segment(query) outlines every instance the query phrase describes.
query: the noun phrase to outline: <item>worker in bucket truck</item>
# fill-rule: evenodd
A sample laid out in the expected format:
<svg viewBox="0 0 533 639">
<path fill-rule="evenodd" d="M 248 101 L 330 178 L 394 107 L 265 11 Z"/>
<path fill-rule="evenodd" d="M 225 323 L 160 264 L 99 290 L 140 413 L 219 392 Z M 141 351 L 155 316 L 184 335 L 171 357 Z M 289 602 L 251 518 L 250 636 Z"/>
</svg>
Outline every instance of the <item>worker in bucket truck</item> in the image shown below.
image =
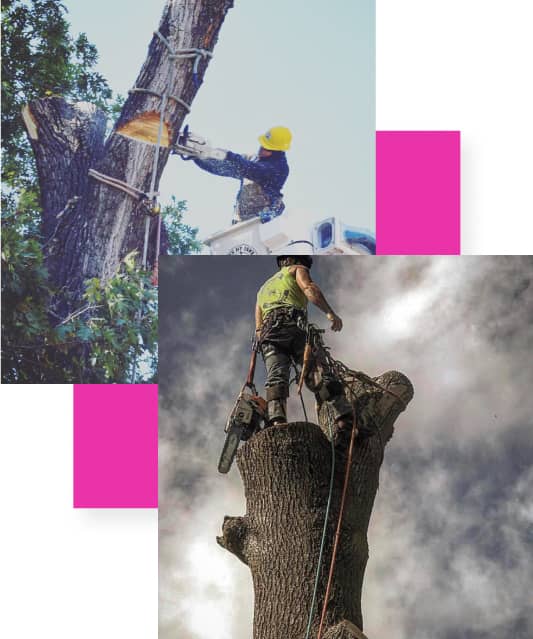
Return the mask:
<svg viewBox="0 0 533 639">
<path fill-rule="evenodd" d="M 281 126 L 275 126 L 259 137 L 260 147 L 256 156 L 251 157 L 224 150 L 211 147 L 208 141 L 188 131 L 186 127 L 173 151 L 186 159 L 192 159 L 196 165 L 211 174 L 238 179 L 242 182 L 236 198 L 232 223 L 234 224 L 257 217 L 264 223 L 281 214 L 285 207 L 281 190 L 286 182 L 289 172 L 289 168 L 286 157 L 286 152 L 291 146 L 292 134 L 288 128 Z"/>
</svg>

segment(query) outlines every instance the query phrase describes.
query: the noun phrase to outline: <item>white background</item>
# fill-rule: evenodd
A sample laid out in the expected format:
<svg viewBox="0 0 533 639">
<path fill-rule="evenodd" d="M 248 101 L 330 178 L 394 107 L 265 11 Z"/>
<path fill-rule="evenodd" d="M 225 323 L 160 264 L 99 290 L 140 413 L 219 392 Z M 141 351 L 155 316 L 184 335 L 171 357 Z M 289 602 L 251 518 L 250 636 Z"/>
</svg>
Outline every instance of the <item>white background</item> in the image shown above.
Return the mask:
<svg viewBox="0 0 533 639">
<path fill-rule="evenodd" d="M 533 3 L 528 0 L 377 0 L 377 129 L 423 130 L 450 129 L 462 131 L 462 253 L 531 253 L 533 229 L 532 160 L 533 144 L 531 72 Z M 72 510 L 72 387 L 67 386 L 1 387 L 0 485 L 2 490 L 2 510 L 0 576 L 2 609 L 0 636 L 12 638 L 43 638 L 154 639 L 157 635 L 157 514 L 154 510 L 82 511 Z"/>
</svg>

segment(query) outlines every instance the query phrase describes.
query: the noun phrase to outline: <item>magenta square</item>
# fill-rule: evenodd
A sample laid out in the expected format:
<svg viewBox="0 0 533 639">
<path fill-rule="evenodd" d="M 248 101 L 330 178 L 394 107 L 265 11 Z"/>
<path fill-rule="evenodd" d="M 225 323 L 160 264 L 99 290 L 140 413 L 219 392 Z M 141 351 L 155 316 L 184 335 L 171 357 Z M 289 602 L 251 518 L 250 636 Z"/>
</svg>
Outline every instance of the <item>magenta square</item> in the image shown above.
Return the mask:
<svg viewBox="0 0 533 639">
<path fill-rule="evenodd" d="M 74 508 L 157 508 L 158 414 L 157 385 L 74 385 Z"/>
<path fill-rule="evenodd" d="M 460 254 L 460 131 L 384 131 L 377 133 L 376 162 L 376 224 L 377 254 L 384 255 L 404 254 L 435 255 Z"/>
</svg>

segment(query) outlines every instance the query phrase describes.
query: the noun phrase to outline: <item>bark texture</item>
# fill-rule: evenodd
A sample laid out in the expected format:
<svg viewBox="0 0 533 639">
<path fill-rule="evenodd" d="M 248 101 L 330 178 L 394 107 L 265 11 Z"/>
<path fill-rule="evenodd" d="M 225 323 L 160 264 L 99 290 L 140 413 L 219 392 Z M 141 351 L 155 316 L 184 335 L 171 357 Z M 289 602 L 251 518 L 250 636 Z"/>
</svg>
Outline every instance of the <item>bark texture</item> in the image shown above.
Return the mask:
<svg viewBox="0 0 533 639">
<path fill-rule="evenodd" d="M 222 535 L 216 541 L 249 566 L 252 574 L 255 596 L 254 619 L 254 639 L 302 639 L 305 635 L 310 608 L 329 489 L 331 466 L 331 446 L 327 435 L 327 416 L 319 409 L 320 426 L 303 422 L 268 428 L 250 439 L 237 453 L 237 463 L 245 488 L 247 511 L 245 517 L 225 517 Z M 361 591 L 368 554 L 367 531 L 378 484 L 380 466 L 383 460 L 383 447 L 392 435 L 394 421 L 413 396 L 412 384 L 399 372 L 387 372 L 376 380 L 400 395 L 401 401 L 376 388 L 361 385 L 353 390 L 361 403 L 361 419 L 373 419 L 381 433 L 355 445 L 333 582 L 327 607 L 324 639 L 362 639 Z M 311 637 L 316 637 L 323 604 L 346 467 L 346 455 L 337 451 L 333 498 L 330 512 L 325 553 L 320 574 L 317 603 L 314 613 Z"/>
<path fill-rule="evenodd" d="M 99 109 L 87 103 L 68 104 L 61 96 L 32 101 L 23 111 L 28 135 L 36 156 L 43 208 L 43 225 L 47 262 L 52 282 L 75 302 L 87 277 L 99 277 L 105 281 L 115 273 L 122 257 L 135 248 L 142 259 L 146 207 L 125 193 L 88 176 L 89 167 L 144 191 L 149 192 L 156 146 L 138 138 L 126 137 L 117 132 L 132 123 L 135 131 L 135 121 L 153 120 L 163 106 L 161 98 L 151 94 L 135 92 L 130 94 L 110 136 L 105 142 L 105 116 Z M 167 0 L 158 30 L 168 41 L 174 51 L 196 48 L 212 51 L 227 12 L 233 6 L 233 0 Z M 194 59 L 186 58 L 173 59 L 164 43 L 154 34 L 149 46 L 147 58 L 133 86 L 161 95 L 166 91 L 190 105 L 199 89 L 193 78 Z M 170 99 L 165 109 L 164 125 L 165 141 L 173 145 L 188 110 L 180 102 Z M 169 149 L 160 149 L 155 186 L 156 191 L 169 155 Z M 147 264 L 154 265 L 156 221 L 152 220 Z M 206 57 L 199 62 L 197 79 L 200 83 L 210 60 Z"/>
<path fill-rule="evenodd" d="M 367 639 L 366 635 L 358 628 L 353 624 L 346 620 L 330 628 L 324 635 L 324 639 Z"/>
</svg>

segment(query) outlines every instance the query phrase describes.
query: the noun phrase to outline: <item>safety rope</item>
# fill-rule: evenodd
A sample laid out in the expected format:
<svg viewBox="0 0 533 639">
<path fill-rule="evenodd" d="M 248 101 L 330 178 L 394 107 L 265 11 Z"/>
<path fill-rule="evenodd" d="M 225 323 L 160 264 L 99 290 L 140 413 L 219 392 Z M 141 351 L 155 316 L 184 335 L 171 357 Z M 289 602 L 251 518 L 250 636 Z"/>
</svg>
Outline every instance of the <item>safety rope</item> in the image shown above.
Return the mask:
<svg viewBox="0 0 533 639">
<path fill-rule="evenodd" d="M 327 530 L 331 505 L 333 496 L 333 492 L 335 471 L 335 445 L 332 427 L 332 421 L 331 414 L 327 421 L 331 448 L 331 466 L 329 488 L 323 527 L 321 538 L 319 554 L 315 576 L 311 606 L 308 618 L 305 639 L 309 639 L 313 620 L 318 591 L 321 570 L 327 534 Z M 307 325 L 307 333 L 306 342 L 298 384 L 298 391 L 304 412 L 306 422 L 308 422 L 303 399 L 302 392 L 303 384 L 310 365 L 313 348 L 316 348 L 317 344 L 323 344 L 320 338 L 321 330 L 315 328 L 311 325 Z M 293 358 L 293 364 L 297 372 L 297 368 Z M 329 406 L 326 405 L 329 414 L 330 411 Z"/>
<path fill-rule="evenodd" d="M 152 281 L 153 286 L 158 286 L 158 277 L 159 261 L 159 257 L 161 237 L 161 227 L 162 223 L 161 214 L 159 214 L 157 222 L 156 247 L 154 267 Z"/>
<path fill-rule="evenodd" d="M 176 65 L 172 64 L 169 68 L 169 72 L 165 90 L 162 94 L 150 89 L 142 87 L 133 87 L 128 93 L 141 93 L 153 96 L 161 100 L 158 132 L 150 182 L 150 189 L 147 193 L 117 178 L 105 175 L 93 169 L 89 169 L 89 175 L 95 179 L 107 185 L 118 189 L 138 201 L 151 200 L 152 204 L 151 212 L 158 212 L 157 199 L 160 193 L 155 191 L 155 187 L 164 125 L 164 117 L 168 102 L 172 100 L 185 109 L 188 114 L 192 106 L 179 97 L 170 93 L 174 80 Z M 170 60 L 183 59 L 194 59 L 193 68 L 193 83 L 198 88 L 198 72 L 200 61 L 212 57 L 213 53 L 208 50 L 200 48 L 189 48 L 174 50 L 168 39 L 157 30 L 153 33 L 164 45 L 168 51 Z M 142 262 L 142 266 L 146 270 L 147 263 L 148 245 L 150 226 L 150 216 L 147 216 L 145 222 Z M 161 236 L 161 218 L 158 222 L 156 242 L 156 255 L 154 267 L 154 280 L 157 280 L 158 257 L 160 248 Z"/>
<path fill-rule="evenodd" d="M 296 373 L 295 380 L 298 384 L 298 392 L 307 424 L 308 420 L 302 393 L 303 383 L 309 367 L 312 349 L 320 348 L 327 365 L 351 396 L 352 414 L 352 425 L 339 512 L 335 534 L 332 553 L 318 631 L 316 639 L 321 639 L 327 612 L 327 605 L 332 584 L 341 531 L 345 505 L 352 463 L 354 446 L 357 432 L 357 415 L 356 411 L 357 397 L 353 388 L 356 381 L 368 384 L 378 388 L 398 400 L 405 409 L 407 404 L 401 396 L 387 388 L 364 373 L 350 369 L 346 365 L 332 357 L 328 347 L 324 345 L 321 335 L 324 331 L 308 324 L 307 331 L 307 336 L 301 371 L 298 380 L 298 370 L 293 358 L 292 363 Z M 305 639 L 309 639 L 313 620 L 327 534 L 327 529 L 333 494 L 335 467 L 335 443 L 332 428 L 333 419 L 327 406 L 329 415 L 327 420 L 329 436 L 331 447 L 331 468 L 329 490 L 318 559 L 311 604 L 306 631 Z M 260 341 L 267 337 L 275 322 L 274 313 L 270 313 L 269 322 L 264 322 L 261 328 Z M 377 424 L 377 431 L 380 443 L 382 459 L 384 454 L 384 444 L 380 428 Z"/>
<path fill-rule="evenodd" d="M 322 533 L 318 560 L 313 591 L 311 606 L 309 614 L 306 632 L 305 639 L 309 639 L 316 602 L 321 569 L 327 534 L 327 529 L 330 509 L 332 501 L 333 493 L 335 469 L 335 446 L 332 428 L 332 420 L 328 418 L 328 427 L 331 446 L 331 467 L 329 489 L 328 497 Z"/>
<path fill-rule="evenodd" d="M 160 114 L 157 139 L 153 162 L 150 186 L 150 194 L 154 194 L 156 180 L 164 125 L 164 119 L 169 93 L 173 84 L 176 68 L 174 64 L 170 64 L 165 93 L 161 96 Z M 146 270 L 147 264 L 148 245 L 151 219 L 148 215 L 145 220 L 145 225 L 143 249 L 142 264 L 144 270 Z M 157 247 L 154 265 L 154 278 L 157 277 L 158 257 L 160 242 L 161 227 L 160 212 L 158 223 L 156 245 Z M 165 44 L 171 52 L 171 59 L 172 61 L 173 50 L 167 40 L 157 30 L 155 33 Z M 132 383 L 135 383 L 136 369 L 136 356 L 135 354 L 132 376 L 133 378 Z M 142 309 L 140 308 L 138 312 L 138 317 L 139 327 L 142 320 Z M 153 206 L 156 207 L 157 203 L 157 196 L 153 196 Z"/>
<path fill-rule="evenodd" d="M 332 584 L 339 542 L 353 456 L 353 452 L 357 431 L 357 416 L 356 412 L 357 398 L 353 387 L 357 381 L 371 385 L 395 397 L 405 409 L 407 404 L 401 396 L 387 388 L 364 373 L 349 369 L 346 365 L 332 357 L 328 347 L 324 345 L 321 335 L 323 331 L 309 324 L 302 368 L 298 386 L 298 392 L 303 405 L 303 399 L 301 393 L 304 379 L 310 364 L 311 349 L 320 349 L 325 359 L 326 366 L 342 384 L 350 395 L 352 408 L 352 426 L 340 505 L 332 553 L 318 631 L 316 639 L 321 639 L 327 611 L 327 605 Z M 328 415 L 327 423 L 332 450 L 332 465 L 328 498 L 312 599 L 306 632 L 305 639 L 309 639 L 315 607 L 325 544 L 329 514 L 332 499 L 335 464 L 335 444 L 332 429 L 333 418 L 328 406 Z M 384 444 L 380 428 L 377 424 L 377 431 L 379 438 L 381 450 L 381 462 L 384 454 Z"/>
<path fill-rule="evenodd" d="M 194 59 L 193 68 L 193 83 L 197 89 L 199 86 L 198 74 L 199 64 L 202 59 L 209 58 L 213 56 L 212 52 L 208 50 L 200 48 L 189 48 L 177 50 L 174 50 L 168 40 L 157 30 L 154 33 L 168 49 L 171 59 L 187 58 Z"/>
<path fill-rule="evenodd" d="M 154 193 L 164 125 L 164 117 L 168 101 L 171 99 L 180 104 L 190 113 L 191 106 L 170 92 L 174 83 L 174 79 L 177 68 L 175 64 L 170 64 L 165 91 L 161 94 L 150 91 L 151 95 L 155 95 L 161 99 L 159 126 L 151 177 L 150 194 Z M 153 32 L 165 46 L 169 53 L 169 57 L 172 62 L 181 58 L 194 59 L 193 70 L 193 81 L 197 89 L 199 85 L 197 77 L 200 60 L 212 57 L 212 52 L 204 49 L 194 48 L 175 50 L 167 39 L 157 30 Z M 159 218 L 157 227 L 156 248 L 156 254 L 154 266 L 154 279 L 157 278 L 158 259 L 161 239 L 161 219 Z M 148 216 L 145 222 L 145 234 L 143 252 L 143 268 L 146 269 L 149 232 L 150 228 L 150 218 Z M 138 87 L 134 87 L 133 92 L 149 91 Z M 157 205 L 156 195 L 153 199 L 154 209 Z"/>
<path fill-rule="evenodd" d="M 169 100 L 173 100 L 180 105 L 189 113 L 191 109 L 190 105 L 180 98 L 170 93 L 173 85 L 176 71 L 176 64 L 170 64 L 165 91 L 161 94 L 153 90 L 141 87 L 133 87 L 128 93 L 142 93 L 150 95 L 161 100 L 158 132 L 150 182 L 149 192 L 147 193 L 121 180 L 101 173 L 93 169 L 89 169 L 89 176 L 107 185 L 120 190 L 138 201 L 152 201 L 150 212 L 159 214 L 156 241 L 156 252 L 152 282 L 157 285 L 158 279 L 157 274 L 161 237 L 161 212 L 157 202 L 158 193 L 155 189 L 164 124 L 165 111 Z M 194 59 L 193 68 L 193 83 L 197 89 L 199 85 L 198 72 L 200 61 L 212 57 L 213 52 L 199 48 L 193 48 L 174 50 L 169 41 L 157 30 L 153 32 L 169 51 L 169 57 L 172 62 L 180 58 Z M 142 267 L 146 271 L 151 216 L 147 214 L 145 221 L 142 261 Z M 132 370 L 131 383 L 135 383 L 137 363 L 137 353 L 135 352 Z M 137 316 L 139 326 L 142 319 L 142 309 L 139 309 Z"/>
<path fill-rule="evenodd" d="M 327 610 L 327 604 L 332 583 L 338 546 L 342 524 L 346 497 L 352 462 L 353 450 L 357 428 L 356 423 L 356 413 L 355 402 L 352 403 L 353 417 L 353 421 L 347 460 L 342 494 L 338 517 L 330 566 L 325 594 L 322 609 L 321 617 L 317 635 L 317 639 L 321 639 Z M 328 420 L 328 425 L 332 421 Z"/>
</svg>

